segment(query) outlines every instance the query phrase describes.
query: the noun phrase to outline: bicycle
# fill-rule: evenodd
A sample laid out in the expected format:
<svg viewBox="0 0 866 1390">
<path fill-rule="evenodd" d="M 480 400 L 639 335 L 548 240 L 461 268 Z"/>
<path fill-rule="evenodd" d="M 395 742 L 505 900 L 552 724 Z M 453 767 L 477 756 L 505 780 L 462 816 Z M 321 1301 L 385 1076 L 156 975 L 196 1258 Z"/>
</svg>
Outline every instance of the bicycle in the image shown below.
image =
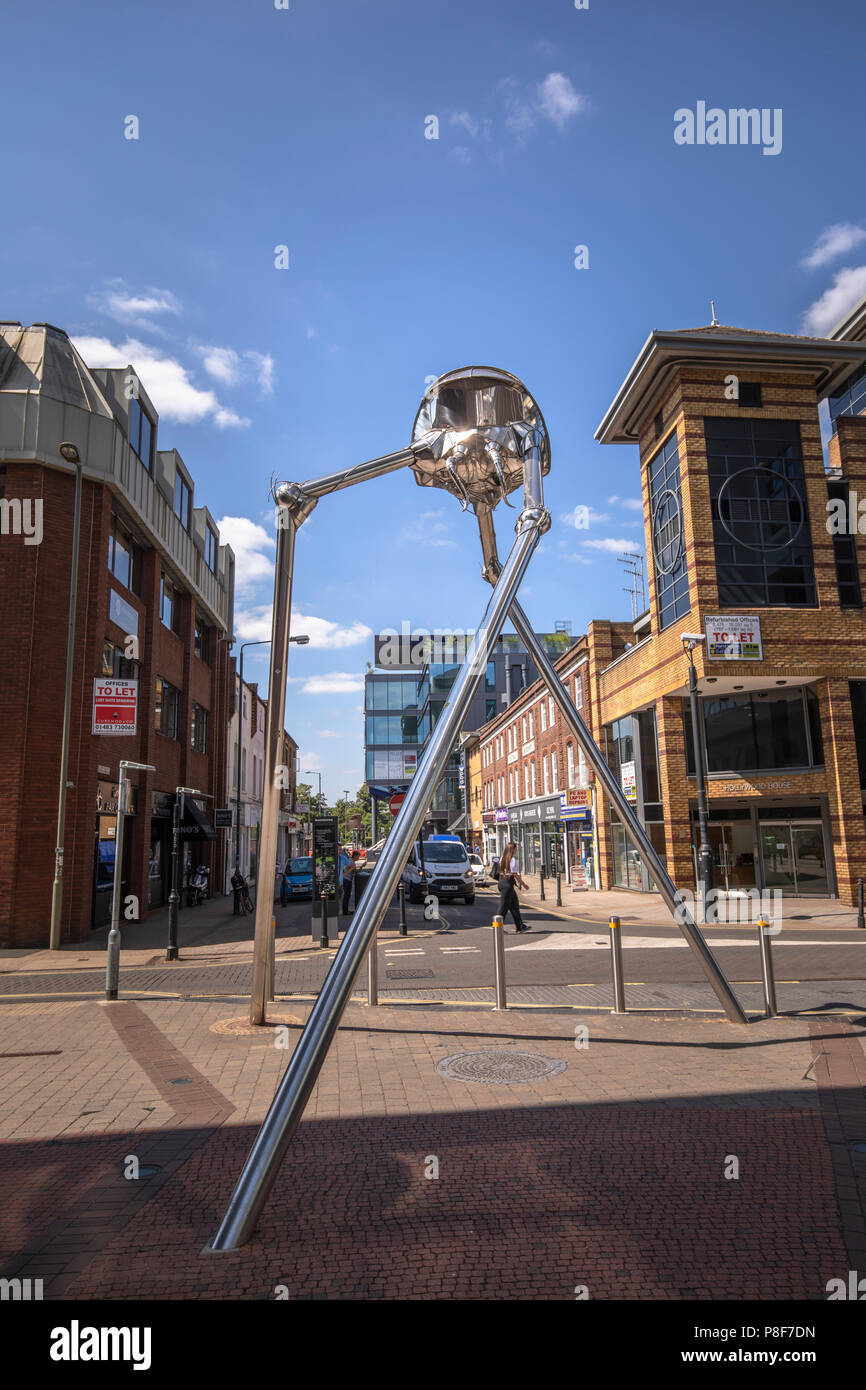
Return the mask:
<svg viewBox="0 0 866 1390">
<path fill-rule="evenodd" d="M 238 892 L 238 905 L 240 915 L 251 915 L 255 910 L 255 903 L 246 880 L 242 874 L 238 873 L 231 878 L 232 888 Z"/>
</svg>

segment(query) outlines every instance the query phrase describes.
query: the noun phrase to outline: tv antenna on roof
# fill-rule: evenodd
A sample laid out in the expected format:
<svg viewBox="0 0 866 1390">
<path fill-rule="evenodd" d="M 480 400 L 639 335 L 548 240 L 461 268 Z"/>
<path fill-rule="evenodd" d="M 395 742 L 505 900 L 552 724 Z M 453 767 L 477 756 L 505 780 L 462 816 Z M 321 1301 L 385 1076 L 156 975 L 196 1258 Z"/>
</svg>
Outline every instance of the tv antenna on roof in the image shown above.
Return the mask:
<svg viewBox="0 0 866 1390">
<path fill-rule="evenodd" d="M 715 301 L 711 299 L 711 307 L 712 315 L 711 326 L 719 326 L 719 322 L 717 318 L 715 303 Z"/>
</svg>

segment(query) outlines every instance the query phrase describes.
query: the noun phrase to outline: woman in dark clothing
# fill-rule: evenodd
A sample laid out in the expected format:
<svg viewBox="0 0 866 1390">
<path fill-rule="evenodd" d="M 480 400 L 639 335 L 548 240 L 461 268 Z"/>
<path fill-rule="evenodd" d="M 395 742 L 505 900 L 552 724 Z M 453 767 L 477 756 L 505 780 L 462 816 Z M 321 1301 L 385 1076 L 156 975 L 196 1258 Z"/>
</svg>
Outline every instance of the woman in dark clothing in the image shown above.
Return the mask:
<svg viewBox="0 0 866 1390">
<path fill-rule="evenodd" d="M 500 862 L 500 873 L 498 881 L 500 892 L 500 900 L 499 915 L 503 917 L 510 911 L 514 921 L 517 934 L 532 930 L 522 922 L 519 903 L 515 887 L 516 882 L 524 891 L 526 886 L 519 872 L 518 862 L 516 858 L 516 843 L 510 841 L 505 847 Z"/>
</svg>

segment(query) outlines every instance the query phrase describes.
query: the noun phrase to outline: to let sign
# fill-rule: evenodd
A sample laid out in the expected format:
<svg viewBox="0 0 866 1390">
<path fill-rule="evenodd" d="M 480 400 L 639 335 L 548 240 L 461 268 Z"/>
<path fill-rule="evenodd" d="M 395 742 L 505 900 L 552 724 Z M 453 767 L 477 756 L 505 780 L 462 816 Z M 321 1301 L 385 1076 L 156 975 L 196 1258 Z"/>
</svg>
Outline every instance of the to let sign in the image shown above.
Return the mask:
<svg viewBox="0 0 866 1390">
<path fill-rule="evenodd" d="M 92 733 L 100 735 L 134 735 L 136 731 L 138 679 L 120 679 L 99 677 L 94 679 L 92 721 Z"/>
<path fill-rule="evenodd" d="M 762 661 L 760 621 L 757 616 L 729 615 L 720 615 L 705 618 L 705 628 L 707 658 L 713 660 Z"/>
</svg>

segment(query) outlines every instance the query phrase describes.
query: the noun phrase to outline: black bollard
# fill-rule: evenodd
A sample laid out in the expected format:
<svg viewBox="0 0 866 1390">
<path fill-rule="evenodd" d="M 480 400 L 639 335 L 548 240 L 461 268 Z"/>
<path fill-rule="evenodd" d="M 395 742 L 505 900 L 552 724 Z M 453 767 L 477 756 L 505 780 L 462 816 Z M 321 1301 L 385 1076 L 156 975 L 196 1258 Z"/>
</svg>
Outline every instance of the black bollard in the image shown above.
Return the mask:
<svg viewBox="0 0 866 1390">
<path fill-rule="evenodd" d="M 540 897 L 541 901 L 545 901 L 545 889 L 544 885 L 545 873 L 543 865 L 539 869 L 540 891 Z"/>
<path fill-rule="evenodd" d="M 556 878 L 556 906 L 562 906 L 561 889 L 561 873 L 557 871 Z"/>
<path fill-rule="evenodd" d="M 858 879 L 858 912 L 857 927 L 862 929 L 866 927 L 866 918 L 864 918 L 864 881 L 862 877 Z"/>
<path fill-rule="evenodd" d="M 398 885 L 398 890 L 400 913 L 400 934 L 405 937 L 407 933 L 406 908 L 405 899 L 405 884 L 401 881 Z"/>
</svg>

